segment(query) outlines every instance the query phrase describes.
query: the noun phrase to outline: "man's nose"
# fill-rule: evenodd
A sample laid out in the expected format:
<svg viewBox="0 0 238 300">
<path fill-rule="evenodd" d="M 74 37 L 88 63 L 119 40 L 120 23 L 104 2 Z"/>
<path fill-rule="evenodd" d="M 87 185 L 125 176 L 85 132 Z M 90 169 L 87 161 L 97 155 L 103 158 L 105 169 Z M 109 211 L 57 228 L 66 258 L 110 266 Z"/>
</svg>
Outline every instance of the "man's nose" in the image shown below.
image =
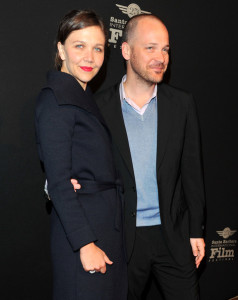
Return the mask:
<svg viewBox="0 0 238 300">
<path fill-rule="evenodd" d="M 160 50 L 156 52 L 156 58 L 159 62 L 164 63 L 165 61 L 165 55 L 166 55 L 163 51 L 162 49 L 162 51 Z"/>
</svg>

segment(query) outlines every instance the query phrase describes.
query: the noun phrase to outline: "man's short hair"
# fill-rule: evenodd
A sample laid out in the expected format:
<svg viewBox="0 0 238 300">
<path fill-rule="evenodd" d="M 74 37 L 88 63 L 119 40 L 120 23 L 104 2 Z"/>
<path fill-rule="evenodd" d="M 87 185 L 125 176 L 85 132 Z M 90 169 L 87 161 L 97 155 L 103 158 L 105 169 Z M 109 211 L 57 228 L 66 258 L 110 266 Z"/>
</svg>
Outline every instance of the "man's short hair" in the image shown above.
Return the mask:
<svg viewBox="0 0 238 300">
<path fill-rule="evenodd" d="M 127 23 L 124 29 L 122 39 L 122 43 L 125 42 L 129 43 L 128 42 L 132 37 L 138 23 L 140 19 L 147 18 L 153 18 L 157 20 L 163 24 L 164 24 L 161 20 L 160 18 L 153 14 L 142 14 L 134 16 L 127 22 Z"/>
</svg>

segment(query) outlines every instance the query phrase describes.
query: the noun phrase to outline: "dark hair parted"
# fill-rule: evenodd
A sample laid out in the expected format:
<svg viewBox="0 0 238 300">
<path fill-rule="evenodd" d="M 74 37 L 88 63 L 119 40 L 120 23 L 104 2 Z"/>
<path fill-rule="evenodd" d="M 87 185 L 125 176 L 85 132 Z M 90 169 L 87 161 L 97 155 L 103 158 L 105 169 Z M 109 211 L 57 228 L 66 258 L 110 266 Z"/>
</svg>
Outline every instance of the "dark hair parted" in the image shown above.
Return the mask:
<svg viewBox="0 0 238 300">
<path fill-rule="evenodd" d="M 122 40 L 122 44 L 123 42 L 127 42 L 128 43 L 131 39 L 134 33 L 138 23 L 140 19 L 147 18 L 153 18 L 157 20 L 163 24 L 164 24 L 161 20 L 160 18 L 153 14 L 139 14 L 141 15 L 136 15 L 134 16 L 127 22 L 123 32 Z"/>
<path fill-rule="evenodd" d="M 59 42 L 63 45 L 70 34 L 72 31 L 83 29 L 92 26 L 99 26 L 101 29 L 105 37 L 105 42 L 106 44 L 107 36 L 107 31 L 105 25 L 103 21 L 94 11 L 90 10 L 72 10 L 64 16 L 59 25 L 58 31 L 55 43 L 56 43 L 56 49 L 57 47 L 58 42 Z M 59 55 L 58 49 L 56 50 L 55 61 L 55 66 L 57 70 L 61 70 L 62 65 L 62 61 Z"/>
</svg>

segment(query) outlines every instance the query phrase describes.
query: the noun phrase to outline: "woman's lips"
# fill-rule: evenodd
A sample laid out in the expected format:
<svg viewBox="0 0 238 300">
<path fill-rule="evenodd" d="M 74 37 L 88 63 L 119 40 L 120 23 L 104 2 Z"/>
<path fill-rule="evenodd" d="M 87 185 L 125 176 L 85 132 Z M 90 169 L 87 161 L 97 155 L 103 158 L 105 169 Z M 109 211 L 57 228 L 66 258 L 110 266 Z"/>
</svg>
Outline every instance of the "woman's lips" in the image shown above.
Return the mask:
<svg viewBox="0 0 238 300">
<path fill-rule="evenodd" d="M 90 72 L 94 69 L 91 67 L 81 66 L 80 68 L 85 71 L 88 72 Z"/>
</svg>

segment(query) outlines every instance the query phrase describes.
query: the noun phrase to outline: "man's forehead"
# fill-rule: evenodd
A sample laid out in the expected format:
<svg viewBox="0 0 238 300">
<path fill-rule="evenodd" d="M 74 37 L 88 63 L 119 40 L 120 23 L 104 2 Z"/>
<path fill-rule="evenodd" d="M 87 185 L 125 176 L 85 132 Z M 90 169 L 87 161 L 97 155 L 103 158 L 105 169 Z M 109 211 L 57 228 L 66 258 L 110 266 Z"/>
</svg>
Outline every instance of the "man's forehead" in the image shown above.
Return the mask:
<svg viewBox="0 0 238 300">
<path fill-rule="evenodd" d="M 134 29 L 134 31 L 132 35 L 141 34 L 139 33 L 148 34 L 153 33 L 155 32 L 168 35 L 168 32 L 166 27 L 160 20 L 150 17 L 152 18 L 148 18 L 144 17 L 144 18 L 139 19 Z"/>
<path fill-rule="evenodd" d="M 166 27 L 162 21 L 154 16 L 147 15 L 145 16 L 140 17 L 142 18 L 138 18 L 137 23 L 136 21 L 137 25 L 142 24 L 149 23 L 158 24 L 163 26 Z"/>
<path fill-rule="evenodd" d="M 138 23 L 132 35 L 132 39 L 134 36 L 134 38 L 142 40 L 148 40 L 151 38 L 155 38 L 169 40 L 169 37 L 167 29 L 162 22 L 160 22 L 157 20 L 156 19 L 154 23 L 152 19 L 152 22 L 142 22 Z"/>
</svg>

